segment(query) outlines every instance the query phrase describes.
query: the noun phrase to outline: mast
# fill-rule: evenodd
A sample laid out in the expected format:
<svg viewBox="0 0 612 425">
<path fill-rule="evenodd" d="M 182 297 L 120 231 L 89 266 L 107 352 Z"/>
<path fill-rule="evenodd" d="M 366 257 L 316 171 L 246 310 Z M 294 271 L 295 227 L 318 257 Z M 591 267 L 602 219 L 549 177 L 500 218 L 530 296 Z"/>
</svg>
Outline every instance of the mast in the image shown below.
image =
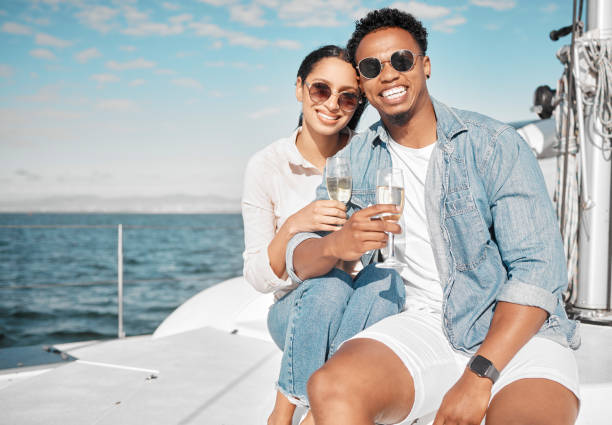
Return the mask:
<svg viewBox="0 0 612 425">
<path fill-rule="evenodd" d="M 612 39 L 612 0 L 588 0 L 585 33 L 577 39 L 574 54 L 576 64 L 574 70 L 576 101 L 576 113 L 579 125 L 581 143 L 579 156 L 583 154 L 582 185 L 578 253 L 578 279 L 575 291 L 573 305 L 569 309 L 577 319 L 590 322 L 612 324 L 612 231 L 610 210 L 612 205 L 612 140 L 604 135 L 601 116 L 592 103 L 592 93 L 586 93 L 585 85 L 598 76 L 585 66 L 585 61 L 591 47 L 597 44 L 609 47 Z M 611 101 L 607 99 L 604 103 Z"/>
</svg>

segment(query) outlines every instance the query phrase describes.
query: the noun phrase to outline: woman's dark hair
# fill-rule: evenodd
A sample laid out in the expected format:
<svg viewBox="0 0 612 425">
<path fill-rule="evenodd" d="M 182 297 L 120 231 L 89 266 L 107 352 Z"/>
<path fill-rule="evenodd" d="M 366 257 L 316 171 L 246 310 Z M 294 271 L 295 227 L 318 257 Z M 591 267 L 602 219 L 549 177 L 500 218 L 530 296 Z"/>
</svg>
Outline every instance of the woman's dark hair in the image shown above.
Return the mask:
<svg viewBox="0 0 612 425">
<path fill-rule="evenodd" d="M 303 60 L 298 70 L 297 75 L 301 80 L 303 85 L 308 76 L 312 71 L 316 64 L 323 59 L 328 58 L 337 58 L 351 64 L 351 62 L 347 50 L 341 47 L 334 45 L 326 45 L 315 50 L 308 54 Z M 355 129 L 367 104 L 365 96 L 361 96 L 362 101 L 356 109 L 351 119 L 347 125 L 351 130 Z M 300 114 L 298 126 L 302 125 L 302 114 Z"/>
<path fill-rule="evenodd" d="M 347 44 L 347 51 L 352 64 L 356 66 L 355 54 L 359 44 L 365 36 L 374 31 L 384 28 L 391 28 L 395 27 L 403 29 L 410 33 L 418 44 L 421 50 L 421 54 L 426 55 L 427 45 L 427 31 L 419 20 L 412 15 L 393 8 L 383 8 L 369 12 L 366 16 L 355 23 L 355 29 Z"/>
</svg>

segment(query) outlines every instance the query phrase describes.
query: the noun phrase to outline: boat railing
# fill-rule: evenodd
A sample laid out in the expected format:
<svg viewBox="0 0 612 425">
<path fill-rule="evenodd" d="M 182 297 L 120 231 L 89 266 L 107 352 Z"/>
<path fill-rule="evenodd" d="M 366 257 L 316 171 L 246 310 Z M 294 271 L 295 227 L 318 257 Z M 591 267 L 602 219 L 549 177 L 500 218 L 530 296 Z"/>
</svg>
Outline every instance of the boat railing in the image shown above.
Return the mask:
<svg viewBox="0 0 612 425">
<path fill-rule="evenodd" d="M 123 291 L 124 283 L 144 283 L 165 282 L 174 280 L 176 279 L 166 277 L 162 279 L 136 279 L 124 281 L 123 235 L 124 229 L 147 229 L 170 230 L 182 229 L 205 230 L 214 229 L 210 226 L 163 226 L 141 225 L 122 225 L 124 224 L 110 225 L 53 224 L 43 225 L 0 225 L 0 229 L 112 229 L 116 229 L 117 233 L 117 275 L 116 280 L 85 281 L 83 282 L 65 282 L 40 284 L 0 286 L 0 290 L 38 289 L 62 287 L 79 287 L 117 284 L 117 338 L 124 338 L 126 336 L 123 323 L 124 317 L 123 305 L 124 293 Z"/>
</svg>

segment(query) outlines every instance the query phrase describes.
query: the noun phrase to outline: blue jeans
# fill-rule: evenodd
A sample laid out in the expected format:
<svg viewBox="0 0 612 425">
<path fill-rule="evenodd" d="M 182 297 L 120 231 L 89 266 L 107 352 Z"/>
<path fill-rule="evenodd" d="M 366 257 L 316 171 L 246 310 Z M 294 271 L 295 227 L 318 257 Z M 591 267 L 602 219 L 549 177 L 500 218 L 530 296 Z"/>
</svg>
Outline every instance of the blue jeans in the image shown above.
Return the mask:
<svg viewBox="0 0 612 425">
<path fill-rule="evenodd" d="M 306 384 L 311 375 L 333 354 L 340 344 L 362 330 L 388 316 L 399 313 L 403 309 L 405 298 L 405 289 L 401 277 L 395 270 L 377 268 L 372 264 L 363 269 L 354 280 L 344 271 L 334 268 L 326 275 L 304 281 L 295 289 L 272 305 L 268 315 L 268 329 L 274 341 L 283 352 L 278 388 L 292 403 L 307 405 Z"/>
</svg>

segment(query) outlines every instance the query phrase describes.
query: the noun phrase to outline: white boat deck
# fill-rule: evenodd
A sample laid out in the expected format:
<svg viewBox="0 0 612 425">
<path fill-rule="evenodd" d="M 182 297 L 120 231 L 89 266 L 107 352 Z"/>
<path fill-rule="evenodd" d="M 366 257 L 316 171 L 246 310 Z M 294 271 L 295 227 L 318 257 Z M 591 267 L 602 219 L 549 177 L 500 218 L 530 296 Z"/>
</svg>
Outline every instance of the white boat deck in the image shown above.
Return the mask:
<svg viewBox="0 0 612 425">
<path fill-rule="evenodd" d="M 165 320 L 153 336 L 140 336 L 117 340 L 56 345 L 79 360 L 41 367 L 0 370 L 0 424 L 21 425 L 39 424 L 86 425 L 145 424 L 176 425 L 202 424 L 213 425 L 264 425 L 275 398 L 274 384 L 280 366 L 281 352 L 271 341 L 265 327 L 265 315 L 270 299 L 255 292 L 239 277 L 204 291 L 190 299 Z M 612 327 L 581 324 L 582 346 L 576 353 L 580 371 L 582 403 L 577 425 L 612 424 Z M 432 416 L 418 423 L 424 425 L 432 422 Z"/>
<path fill-rule="evenodd" d="M 162 424 L 166 425 L 209 424 L 229 425 L 264 424 L 273 402 L 274 392 L 274 376 L 278 373 L 281 351 L 271 343 L 207 328 L 158 339 L 147 336 L 108 341 L 68 350 L 78 361 L 60 365 L 46 372 L 11 384 L 0 390 L 0 424 L 52 424 L 73 425 Z"/>
</svg>

